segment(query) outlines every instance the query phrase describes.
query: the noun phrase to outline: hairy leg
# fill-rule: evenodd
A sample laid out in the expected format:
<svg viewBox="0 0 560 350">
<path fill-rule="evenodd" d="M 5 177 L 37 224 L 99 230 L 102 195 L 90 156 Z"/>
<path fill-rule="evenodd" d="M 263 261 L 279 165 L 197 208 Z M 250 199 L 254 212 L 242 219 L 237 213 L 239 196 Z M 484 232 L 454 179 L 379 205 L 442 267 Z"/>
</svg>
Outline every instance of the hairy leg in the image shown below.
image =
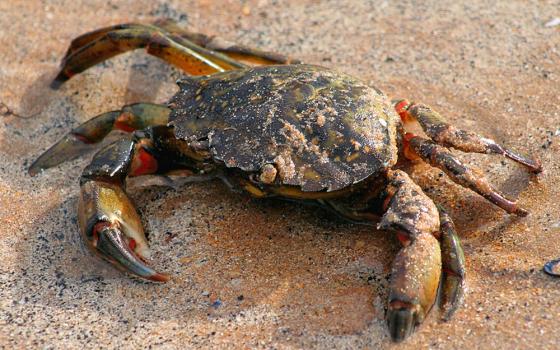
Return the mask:
<svg viewBox="0 0 560 350">
<path fill-rule="evenodd" d="M 474 153 L 486 153 L 499 154 L 509 158 L 529 168 L 531 172 L 538 173 L 542 171 L 542 166 L 540 162 L 520 155 L 500 145 L 491 139 L 485 138 L 472 132 L 459 129 L 450 124 L 438 113 L 426 105 L 411 103 L 406 100 L 397 100 L 395 106 L 397 111 L 405 123 L 414 120 L 418 122 L 429 137 L 437 143 L 447 147 L 452 147 L 465 152 Z"/>
</svg>

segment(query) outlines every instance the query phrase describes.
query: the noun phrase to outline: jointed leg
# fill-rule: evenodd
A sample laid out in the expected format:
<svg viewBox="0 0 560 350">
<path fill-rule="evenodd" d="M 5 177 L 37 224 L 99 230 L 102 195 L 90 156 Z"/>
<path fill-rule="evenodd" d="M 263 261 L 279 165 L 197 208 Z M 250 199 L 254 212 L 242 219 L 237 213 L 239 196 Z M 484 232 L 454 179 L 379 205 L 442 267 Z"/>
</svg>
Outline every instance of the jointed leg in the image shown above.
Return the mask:
<svg viewBox="0 0 560 350">
<path fill-rule="evenodd" d="M 63 83 L 74 75 L 81 72 L 94 65 L 119 54 L 138 48 L 146 48 L 148 53 L 160 58 L 180 68 L 193 75 L 203 75 L 233 69 L 243 68 L 245 65 L 234 60 L 225 55 L 204 48 L 178 36 L 173 37 L 161 28 L 152 25 L 130 24 L 125 24 L 101 29 L 81 36 L 73 41 L 62 62 L 62 69 L 51 85 L 53 88 L 57 88 Z"/>
<path fill-rule="evenodd" d="M 444 147 L 438 145 L 432 141 L 410 134 L 405 134 L 405 153 L 411 153 L 419 157 L 431 165 L 441 169 L 455 182 L 476 192 L 494 204 L 505 210 L 506 212 L 515 214 L 519 216 L 525 216 L 529 213 L 522 208 L 518 207 L 517 203 L 509 200 L 502 194 L 491 186 L 485 178 L 481 171 L 475 168 L 465 166 L 457 159 Z"/>
<path fill-rule="evenodd" d="M 140 48 L 146 48 L 148 53 L 160 58 L 192 75 L 204 75 L 234 69 L 240 69 L 248 66 L 236 60 L 259 64 L 274 64 L 297 63 L 282 55 L 262 51 L 229 43 L 216 37 L 209 37 L 203 34 L 193 33 L 184 30 L 171 21 L 157 21 L 154 25 L 133 24 L 122 24 L 99 29 L 82 35 L 73 40 L 62 62 L 62 69 L 51 85 L 53 88 L 57 88 L 68 79 L 94 65 L 121 53 Z"/>
<path fill-rule="evenodd" d="M 483 137 L 471 132 L 458 129 L 449 123 L 439 114 L 427 106 L 419 104 L 411 103 L 406 100 L 396 101 L 395 107 L 404 122 L 415 120 L 420 124 L 428 136 L 437 143 L 447 147 L 452 147 L 465 152 L 480 153 L 487 153 L 500 154 L 526 166 L 534 173 L 538 173 L 542 171 L 542 167 L 540 162 L 520 155 L 498 144 L 494 141 Z"/>
<path fill-rule="evenodd" d="M 189 40 L 205 48 L 223 53 L 236 60 L 259 65 L 284 64 L 294 64 L 301 63 L 301 61 L 277 53 L 264 51 L 257 49 L 233 43 L 216 36 L 208 36 L 204 34 L 190 32 L 181 28 L 173 21 L 166 19 L 155 22 L 155 25 L 166 30 L 173 35 L 177 35 L 181 37 Z"/>
<path fill-rule="evenodd" d="M 168 108 L 162 105 L 146 103 L 138 103 L 123 107 L 121 110 L 104 113 L 86 122 L 74 129 L 63 138 L 44 153 L 31 165 L 28 171 L 32 177 L 42 170 L 55 166 L 65 161 L 75 158 L 91 148 L 91 145 L 99 142 L 112 131 L 116 129 L 129 132 L 146 128 L 150 126 L 163 125 L 167 124 L 170 111 Z"/>
</svg>

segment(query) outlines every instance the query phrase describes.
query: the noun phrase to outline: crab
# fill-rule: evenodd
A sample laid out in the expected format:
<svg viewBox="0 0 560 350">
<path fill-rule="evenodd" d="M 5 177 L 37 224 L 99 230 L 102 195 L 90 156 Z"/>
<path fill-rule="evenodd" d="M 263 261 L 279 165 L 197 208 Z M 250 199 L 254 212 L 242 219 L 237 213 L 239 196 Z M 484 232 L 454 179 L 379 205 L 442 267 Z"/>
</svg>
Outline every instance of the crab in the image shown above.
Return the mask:
<svg viewBox="0 0 560 350">
<path fill-rule="evenodd" d="M 423 192 L 399 166 L 399 160 L 420 160 L 440 169 L 453 181 L 479 194 L 508 213 L 526 217 L 527 211 L 492 187 L 480 170 L 459 161 L 448 149 L 505 156 L 525 166 L 534 174 L 542 170 L 540 161 L 516 153 L 487 138 L 456 128 L 430 107 L 403 99 L 390 100 L 378 89 L 354 77 L 323 67 L 305 64 L 282 55 L 233 44 L 221 39 L 187 31 L 167 19 L 150 24 L 121 24 L 87 33 L 73 40 L 62 62 L 60 71 L 50 86 L 55 89 L 76 74 L 115 55 L 137 48 L 146 48 L 147 52 L 185 71 L 189 75 L 177 81 L 179 90 L 167 104 L 137 103 L 98 116 L 77 127 L 38 158 L 29 168 L 29 175 L 33 175 L 80 155 L 115 129 L 131 133 L 131 137 L 117 140 L 98 151 L 80 177 L 78 219 L 81 236 L 92 251 L 121 270 L 147 280 L 167 282 L 170 275 L 155 271 L 149 264 L 149 248 L 137 211 L 125 191 L 127 179 L 144 175 L 180 174 L 188 179 L 222 178 L 232 189 L 246 192 L 255 197 L 276 197 L 316 204 L 352 221 L 376 224 L 378 229 L 394 232 L 402 246 L 392 264 L 386 318 L 393 341 L 403 341 L 421 324 L 441 293 L 442 318 L 449 319 L 461 303 L 465 282 L 465 259 L 452 219 Z M 420 125 L 428 138 L 409 131 L 412 124 Z"/>
</svg>

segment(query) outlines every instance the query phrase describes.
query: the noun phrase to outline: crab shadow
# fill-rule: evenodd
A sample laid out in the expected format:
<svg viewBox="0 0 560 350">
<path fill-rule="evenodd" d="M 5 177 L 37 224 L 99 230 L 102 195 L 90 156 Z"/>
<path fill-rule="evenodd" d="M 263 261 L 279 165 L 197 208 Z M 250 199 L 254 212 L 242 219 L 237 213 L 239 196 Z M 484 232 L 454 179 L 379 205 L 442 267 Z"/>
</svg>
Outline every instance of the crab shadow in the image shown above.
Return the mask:
<svg viewBox="0 0 560 350">
<path fill-rule="evenodd" d="M 399 248 L 392 236 L 368 226 L 348 224 L 315 207 L 274 200 L 259 200 L 231 192 L 220 182 L 189 184 L 178 190 L 157 187 L 132 189 L 130 193 L 140 212 L 153 252 L 153 264 L 174 277 L 167 284 L 155 284 L 129 278 L 91 254 L 85 249 L 77 231 L 76 196 L 71 196 L 46 209 L 44 215 L 37 217 L 29 231 L 36 233 L 21 246 L 19 261 L 20 270 L 13 275 L 14 284 L 11 288 L 13 300 L 25 300 L 40 309 L 61 311 L 66 314 L 89 314 L 101 320 L 98 327 L 111 327 L 129 335 L 150 323 L 172 322 L 201 335 L 209 329 L 224 331 L 232 318 L 261 317 L 268 333 L 280 338 L 295 332 L 299 334 L 326 334 L 341 336 L 360 334 L 388 342 L 384 318 L 390 263 Z"/>
<path fill-rule="evenodd" d="M 392 239 L 370 228 L 343 223 L 312 207 L 275 201 L 248 200 L 246 196 L 226 193 L 226 187 L 217 181 L 204 184 L 190 184 L 181 191 L 160 188 L 140 189 L 131 194 L 143 218 L 153 252 L 154 265 L 172 274 L 172 280 L 165 284 L 149 283 L 127 277 L 85 250 L 77 232 L 76 211 L 76 197 L 72 196 L 48 208 L 41 217 L 37 217 L 29 231 L 36 234 L 27 238 L 19 253 L 19 270 L 11 277 L 15 284 L 10 288 L 13 300 L 24 300 L 40 310 L 55 310 L 68 314 L 87 314 L 106 321 L 126 332 L 149 323 L 174 322 L 201 331 L 235 318 L 260 314 L 265 324 L 271 326 L 270 317 L 278 318 L 270 332 L 279 337 L 294 332 L 325 333 L 339 336 L 365 332 L 382 336 L 386 333 L 383 319 L 390 258 L 398 248 Z M 110 325 L 100 322 L 99 328 Z"/>
</svg>

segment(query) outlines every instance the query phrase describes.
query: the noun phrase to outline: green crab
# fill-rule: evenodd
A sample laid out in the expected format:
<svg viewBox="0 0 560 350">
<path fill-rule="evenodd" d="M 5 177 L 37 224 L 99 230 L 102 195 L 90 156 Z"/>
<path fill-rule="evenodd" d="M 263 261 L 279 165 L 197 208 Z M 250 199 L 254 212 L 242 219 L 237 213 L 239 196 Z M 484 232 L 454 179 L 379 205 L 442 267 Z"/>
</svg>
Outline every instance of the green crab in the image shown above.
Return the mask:
<svg viewBox="0 0 560 350">
<path fill-rule="evenodd" d="M 379 90 L 355 78 L 324 67 L 304 64 L 281 55 L 232 44 L 220 39 L 186 31 L 169 21 L 159 21 L 152 25 L 122 24 L 90 32 L 73 40 L 63 60 L 61 71 L 50 86 L 57 88 L 75 74 L 118 54 L 140 47 L 190 74 L 178 82 L 179 89 L 167 105 L 136 103 L 98 116 L 76 128 L 37 159 L 28 170 L 31 175 L 84 153 L 84 146 L 99 142 L 114 128 L 132 133 L 132 137 L 115 141 L 97 153 L 80 177 L 79 225 L 84 241 L 91 250 L 121 270 L 148 280 L 166 282 L 170 277 L 148 266 L 149 249 L 138 214 L 125 191 L 126 178 L 149 174 L 163 175 L 179 171 L 185 176 L 202 179 L 220 177 L 233 189 L 248 192 L 251 196 L 288 198 L 317 204 L 353 221 L 375 223 L 379 229 L 393 231 L 403 246 L 393 262 L 387 313 L 388 330 L 395 341 L 402 341 L 423 321 L 441 290 L 444 318 L 449 318 L 460 304 L 465 280 L 464 256 L 452 221 L 442 208 L 438 207 L 406 173 L 396 167 L 398 159 L 420 159 L 442 170 L 455 182 L 476 192 L 509 213 L 524 217 L 528 212 L 493 188 L 479 171 L 460 162 L 448 151 L 447 147 L 469 152 L 500 154 L 522 164 L 535 173 L 542 171 L 540 162 L 517 154 L 486 138 L 454 127 L 430 107 L 405 100 L 390 100 Z M 419 123 L 429 139 L 407 132 L 411 123 Z"/>
</svg>

